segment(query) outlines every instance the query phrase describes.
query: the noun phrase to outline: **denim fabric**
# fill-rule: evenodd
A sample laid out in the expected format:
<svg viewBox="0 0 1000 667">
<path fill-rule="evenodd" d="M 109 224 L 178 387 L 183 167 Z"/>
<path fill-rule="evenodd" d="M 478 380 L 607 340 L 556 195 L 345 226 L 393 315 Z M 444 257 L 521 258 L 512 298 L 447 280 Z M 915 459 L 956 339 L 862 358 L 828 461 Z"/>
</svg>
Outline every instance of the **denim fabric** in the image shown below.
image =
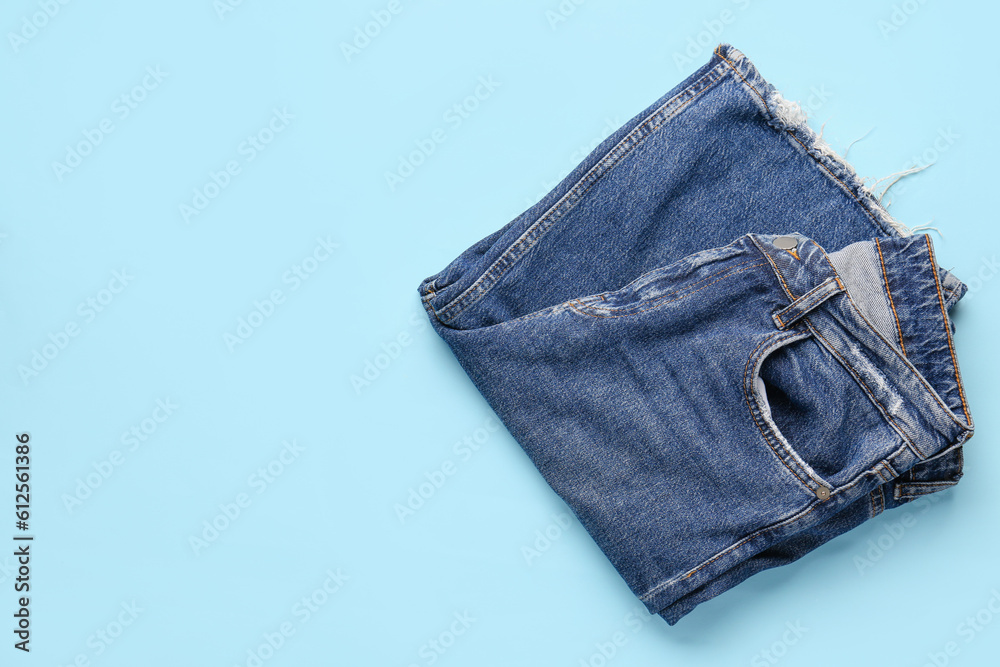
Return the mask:
<svg viewBox="0 0 1000 667">
<path fill-rule="evenodd" d="M 887 214 L 847 163 L 829 149 L 741 52 L 721 44 L 709 62 L 603 142 L 542 201 L 473 246 L 419 286 L 422 302 L 435 329 L 545 479 L 566 502 L 645 607 L 671 624 L 700 604 L 763 569 L 787 563 L 881 512 L 955 483 L 962 475 L 962 446 L 974 429 L 962 387 L 948 310 L 966 291 L 962 282 L 938 266 L 929 236 L 911 233 Z"/>
</svg>

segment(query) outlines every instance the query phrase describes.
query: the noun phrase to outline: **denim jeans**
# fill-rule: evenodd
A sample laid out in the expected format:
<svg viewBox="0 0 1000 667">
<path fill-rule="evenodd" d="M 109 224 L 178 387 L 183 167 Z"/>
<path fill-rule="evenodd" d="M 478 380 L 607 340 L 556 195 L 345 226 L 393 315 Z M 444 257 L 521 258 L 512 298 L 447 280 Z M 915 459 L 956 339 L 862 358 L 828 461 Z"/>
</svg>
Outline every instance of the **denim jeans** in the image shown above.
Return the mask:
<svg viewBox="0 0 1000 667">
<path fill-rule="evenodd" d="M 937 264 L 931 239 L 894 221 L 845 161 L 808 127 L 799 108 L 785 100 L 742 53 L 725 43 L 716 49 L 709 62 L 611 135 L 536 205 L 468 249 L 418 288 L 430 321 L 496 414 L 650 612 L 672 624 L 695 607 L 763 569 L 788 563 L 883 511 L 955 484 L 962 475 L 962 446 L 974 430 L 958 367 L 949 312 L 967 287 Z"/>
</svg>

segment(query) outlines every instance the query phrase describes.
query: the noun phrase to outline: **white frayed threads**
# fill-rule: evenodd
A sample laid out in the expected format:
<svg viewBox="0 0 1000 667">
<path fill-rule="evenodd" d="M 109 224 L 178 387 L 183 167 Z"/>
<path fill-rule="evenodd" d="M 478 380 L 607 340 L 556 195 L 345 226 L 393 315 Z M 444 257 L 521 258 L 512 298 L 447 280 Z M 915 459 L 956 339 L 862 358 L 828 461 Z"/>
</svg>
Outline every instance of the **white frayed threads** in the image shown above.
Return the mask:
<svg viewBox="0 0 1000 667">
<path fill-rule="evenodd" d="M 894 218 L 883 208 L 883 219 L 888 224 L 897 232 L 902 236 L 908 236 L 913 235 L 914 232 L 908 227 Z"/>
<path fill-rule="evenodd" d="M 869 196 L 873 204 L 871 208 L 882 221 L 902 236 L 909 236 L 914 234 L 908 227 L 891 216 L 881 202 L 882 197 L 895 180 L 878 197 L 871 189 L 881 181 L 878 181 L 870 188 L 857 176 L 855 170 L 846 160 L 846 150 L 844 155 L 837 153 L 822 136 L 823 132 L 817 134 L 809 127 L 807 114 L 799 103 L 788 100 L 775 89 L 768 98 L 768 106 L 774 118 L 774 126 L 793 131 L 806 141 L 808 152 L 817 157 L 821 156 L 834 163 L 861 183 L 860 190 Z"/>
<path fill-rule="evenodd" d="M 793 126 L 804 125 L 807 121 L 807 115 L 798 102 L 789 101 L 776 91 L 772 95 L 769 102 L 773 113 L 786 125 Z"/>
<path fill-rule="evenodd" d="M 814 145 L 815 150 L 824 156 L 836 162 L 845 168 L 849 169 L 850 165 L 846 161 L 845 157 L 834 150 L 823 138 L 823 128 L 822 127 L 819 135 L 817 135 Z"/>
<path fill-rule="evenodd" d="M 865 186 L 865 189 L 882 205 L 883 199 L 891 188 L 902 179 L 907 176 L 917 173 L 931 165 L 922 165 L 897 172 L 876 180 L 870 187 Z M 893 179 L 880 193 L 876 194 L 875 190 L 880 183 L 891 178 Z"/>
<path fill-rule="evenodd" d="M 775 117 L 787 128 L 804 133 L 806 137 L 811 137 L 811 150 L 840 164 L 846 168 L 850 167 L 844 160 L 822 137 L 822 130 L 817 136 L 807 126 L 808 117 L 806 112 L 798 102 L 788 100 L 775 90 L 770 97 L 769 105 Z"/>
</svg>

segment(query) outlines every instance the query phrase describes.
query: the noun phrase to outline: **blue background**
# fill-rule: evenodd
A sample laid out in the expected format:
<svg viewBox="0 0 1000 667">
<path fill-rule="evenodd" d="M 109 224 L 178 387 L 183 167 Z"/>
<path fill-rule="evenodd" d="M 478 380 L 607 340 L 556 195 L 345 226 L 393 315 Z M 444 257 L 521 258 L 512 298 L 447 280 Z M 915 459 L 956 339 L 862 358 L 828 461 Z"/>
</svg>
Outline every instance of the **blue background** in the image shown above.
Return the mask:
<svg viewBox="0 0 1000 667">
<path fill-rule="evenodd" d="M 497 2 L 198 2 L 152 3 L 14 0 L 3 9 L 3 183 L 0 201 L 1 509 L 14 536 L 14 433 L 31 434 L 31 654 L 13 650 L 14 545 L 0 548 L 0 663 L 50 665 L 401 665 L 910 665 L 938 664 L 993 665 L 1000 648 L 1000 573 L 997 569 L 996 313 L 1000 300 L 1000 253 L 990 201 L 996 192 L 995 3 L 889 2 Z M 893 216 L 909 225 L 932 224 L 939 260 L 972 288 L 955 312 L 959 358 L 978 433 L 967 447 L 967 474 L 957 489 L 870 521 L 791 565 L 759 575 L 699 608 L 672 628 L 647 613 L 504 429 L 491 430 L 490 410 L 424 319 L 415 290 L 419 282 L 540 198 L 600 140 L 703 64 L 720 40 L 734 44 L 790 99 L 802 101 L 835 149 L 845 150 L 861 175 L 874 178 L 935 161 L 891 190 Z M 418 164 L 390 187 L 386 177 L 416 150 Z"/>
</svg>

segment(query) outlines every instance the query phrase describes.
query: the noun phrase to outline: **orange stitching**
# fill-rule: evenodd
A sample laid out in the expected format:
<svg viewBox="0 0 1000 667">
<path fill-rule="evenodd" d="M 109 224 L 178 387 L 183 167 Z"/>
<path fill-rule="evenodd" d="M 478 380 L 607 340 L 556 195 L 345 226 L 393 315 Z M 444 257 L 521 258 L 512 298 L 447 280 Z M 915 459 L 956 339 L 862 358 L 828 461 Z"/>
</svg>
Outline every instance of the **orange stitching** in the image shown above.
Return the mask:
<svg viewBox="0 0 1000 667">
<path fill-rule="evenodd" d="M 658 584 L 642 595 L 640 599 L 645 601 L 678 582 L 689 578 L 708 565 L 758 536 L 799 520 L 821 506 L 821 503 L 814 502 L 807 510 L 759 529 L 741 539 L 720 552 L 710 559 L 701 563 L 688 572 Z M 872 474 L 872 470 L 861 474 L 854 482 L 839 488 L 842 492 L 857 483 L 865 476 Z M 876 489 L 881 491 L 881 486 Z"/>
<path fill-rule="evenodd" d="M 799 312 L 790 313 L 793 315 L 792 320 L 803 317 L 836 294 L 835 293 L 823 294 L 828 288 L 829 278 L 814 287 L 787 306 L 776 313 L 773 317 L 781 322 L 782 329 L 785 325 L 780 315 L 783 312 L 794 310 Z"/>
<path fill-rule="evenodd" d="M 872 401 L 876 404 L 886 420 L 897 427 L 898 431 L 903 438 L 909 445 L 912 451 L 922 460 L 928 457 L 920 451 L 908 436 L 892 417 L 867 386 L 861 378 L 858 372 L 834 347 L 810 322 L 810 329 L 817 336 L 826 342 L 828 348 L 841 362 L 846 367 L 852 371 L 852 375 Z"/>
<path fill-rule="evenodd" d="M 733 70 L 758 97 L 767 108 L 770 109 L 762 95 L 751 85 L 731 61 L 730 61 L 716 49 L 715 54 L 717 55 L 730 66 Z"/>
<path fill-rule="evenodd" d="M 877 498 L 878 502 L 878 507 L 874 514 L 877 515 L 884 511 L 884 498 L 882 486 L 878 486 L 872 493 L 873 499 L 873 510 L 874 508 L 874 502 Z"/>
<path fill-rule="evenodd" d="M 747 378 L 751 362 L 755 362 L 755 357 L 757 353 L 765 344 L 772 343 L 777 344 L 778 340 L 765 338 L 751 353 L 748 359 L 745 367 L 743 387 L 743 392 L 754 423 L 760 431 L 766 442 L 778 459 L 787 467 L 791 473 L 811 491 L 813 490 L 808 483 L 800 477 L 777 451 L 764 431 L 757 419 L 747 391 Z M 787 338 L 793 338 L 798 334 L 794 334 L 780 338 L 780 342 L 784 342 Z M 818 484 L 820 483 L 816 480 L 812 480 Z"/>
<path fill-rule="evenodd" d="M 957 425 L 965 428 L 953 414 L 951 410 L 938 395 L 923 376 L 912 364 L 906 357 L 902 355 L 868 319 L 857 305 L 850 293 L 844 287 L 844 292 L 857 315 L 877 337 L 885 343 L 891 352 L 897 355 L 927 390 L 932 399 L 936 401 L 943 409 L 947 417 Z M 835 268 L 824 250 L 820 248 L 826 260 L 836 273 Z"/>
<path fill-rule="evenodd" d="M 937 265 L 930 242 L 929 235 L 925 234 L 925 239 L 932 265 L 932 269 L 939 298 L 939 303 L 944 320 L 944 327 L 947 340 L 952 358 L 956 381 L 965 415 L 969 426 L 973 423 L 969 414 L 961 381 L 958 374 L 958 364 L 953 345 L 951 333 L 948 327 L 948 317 L 946 312 L 937 269 Z"/>
<path fill-rule="evenodd" d="M 791 301 L 794 301 L 796 298 L 785 281 L 780 270 L 778 269 L 773 260 L 768 253 L 758 246 L 758 250 L 763 254 L 772 267 L 783 287 L 787 295 Z"/>
<path fill-rule="evenodd" d="M 761 529 L 744 538 L 727 549 L 701 564 L 694 569 L 682 576 L 681 579 L 688 579 L 697 572 L 734 549 L 739 547 L 761 534 L 776 529 L 782 522 Z M 794 518 L 795 521 L 799 520 L 819 507 L 820 503 L 814 503 L 811 507 Z"/>
<path fill-rule="evenodd" d="M 884 229 L 877 219 L 847 185 L 822 162 L 810 153 L 808 149 L 802 141 L 798 139 L 792 131 L 786 128 L 785 132 L 802 147 L 811 158 L 820 166 L 829 173 L 830 176 L 843 186 L 850 196 L 859 204 L 866 215 L 872 219 L 878 229 Z M 729 65 L 744 82 L 761 100 L 770 113 L 770 107 L 759 92 L 751 85 L 733 63 L 716 50 L 715 53 L 725 62 Z"/>
<path fill-rule="evenodd" d="M 576 206 L 576 201 L 565 211 L 556 211 L 558 207 L 568 204 L 576 196 L 577 201 L 589 192 L 591 188 L 665 123 L 670 121 L 722 77 L 713 77 L 715 71 L 711 70 L 700 79 L 672 97 L 646 117 L 607 153 L 551 207 L 529 226 L 473 283 L 440 310 L 444 311 L 462 305 L 455 315 L 448 317 L 449 322 L 454 320 L 483 297 L 471 298 L 480 291 L 489 292 L 510 268 L 514 266 L 528 250 L 540 241 L 549 228 Z M 514 253 L 515 247 L 521 254 L 493 275 L 495 267 Z M 646 127 L 658 113 L 665 115 L 653 127 Z M 542 226 L 539 237 L 529 242 L 525 239 Z M 485 288 L 478 287 L 489 276 L 494 284 Z M 596 169 L 598 173 L 588 182 L 584 182 Z M 473 301 L 465 305 L 460 304 L 469 299 Z M 667 108 L 672 104 L 677 104 L 672 110 Z M 622 146 L 622 153 L 614 154 Z M 631 145 L 623 147 L 628 141 Z"/>
<path fill-rule="evenodd" d="M 782 526 L 799 520 L 821 506 L 821 503 L 814 503 L 808 509 L 797 514 L 759 529 L 720 552 L 710 559 L 700 564 L 688 572 L 658 584 L 642 595 L 639 599 L 646 600 L 679 581 L 687 579 L 717 559 L 740 547 L 748 541 L 764 533 L 772 531 Z M 845 490 L 857 483 L 866 475 L 871 474 L 871 470 L 862 474 L 853 482 L 838 489 Z"/>
<path fill-rule="evenodd" d="M 892 297 L 882 251 L 878 237 L 875 241 L 878 251 L 880 259 L 881 267 L 885 281 L 885 287 L 889 302 L 892 309 L 896 324 L 897 332 L 899 336 L 900 345 L 904 356 L 907 357 L 900 322 Z"/>
</svg>

